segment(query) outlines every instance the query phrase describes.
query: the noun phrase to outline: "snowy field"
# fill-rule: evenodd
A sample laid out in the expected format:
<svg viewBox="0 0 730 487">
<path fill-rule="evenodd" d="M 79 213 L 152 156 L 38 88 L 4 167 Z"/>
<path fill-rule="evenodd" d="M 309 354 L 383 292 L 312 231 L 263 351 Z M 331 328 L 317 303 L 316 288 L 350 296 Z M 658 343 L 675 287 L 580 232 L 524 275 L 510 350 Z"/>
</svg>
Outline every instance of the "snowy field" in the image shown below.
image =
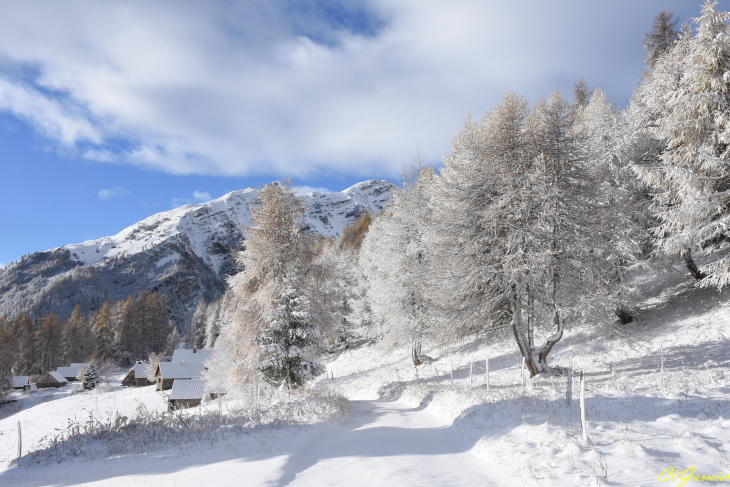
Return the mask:
<svg viewBox="0 0 730 487">
<path fill-rule="evenodd" d="M 578 383 L 574 382 L 572 407 L 565 405 L 565 378 L 520 380 L 520 357 L 509 339 L 488 345 L 484 341 L 466 342 L 448 349 L 422 350 L 436 361 L 414 368 L 408 350 L 386 348 L 364 340 L 326 363 L 335 380 L 320 378 L 321 384 L 337 389 L 350 399 L 352 410 L 342 421 L 272 422 L 243 434 L 170 445 L 118 455 L 91 452 L 56 461 L 37 461 L 28 465 L 8 466 L 17 449 L 17 421 L 22 423 L 25 455 L 49 435 L 57 435 L 70 420 L 78 421 L 92 412 L 99 417 L 132 416 L 141 404 L 150 412 L 163 412 L 165 399 L 151 387 L 132 389 L 116 387 L 104 392 L 72 392 L 72 386 L 29 395 L 15 394 L 18 402 L 0 408 L 0 485 L 136 485 L 175 486 L 226 485 L 576 485 L 679 485 L 658 480 L 662 470 L 696 468 L 695 475 L 730 474 L 730 305 L 725 294 L 694 288 L 681 269 L 640 283 L 645 298 L 645 320 L 625 326 L 606 339 L 605 329 L 570 330 L 551 355 L 552 363 L 585 371 L 588 441 L 583 442 L 579 420 Z M 490 387 L 487 391 L 484 360 L 489 357 Z M 664 373 L 661 369 L 661 349 L 664 354 Z M 214 411 L 216 402 L 205 406 Z"/>
</svg>

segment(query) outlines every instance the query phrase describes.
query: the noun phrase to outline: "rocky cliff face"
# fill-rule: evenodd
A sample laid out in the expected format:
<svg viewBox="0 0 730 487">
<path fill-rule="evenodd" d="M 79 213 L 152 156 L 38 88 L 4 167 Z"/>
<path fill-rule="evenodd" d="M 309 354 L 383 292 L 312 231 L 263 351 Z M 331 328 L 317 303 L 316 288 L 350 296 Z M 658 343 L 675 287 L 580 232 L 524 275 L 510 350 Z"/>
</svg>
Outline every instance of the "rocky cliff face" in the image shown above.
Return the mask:
<svg viewBox="0 0 730 487">
<path fill-rule="evenodd" d="M 240 249 L 244 236 L 241 226 L 250 225 L 249 206 L 257 200 L 258 189 L 250 188 L 232 192 L 220 198 L 201 204 L 192 204 L 154 215 L 125 229 L 116 235 L 35 253 L 0 270 L 0 314 L 9 318 L 22 311 L 39 317 L 52 311 L 64 319 L 78 303 L 87 314 L 100 307 L 105 300 L 119 300 L 143 291 L 164 293 L 168 298 L 172 319 L 181 328 L 201 298 L 212 300 L 221 296 L 226 289 L 225 278 L 237 272 L 231 251 Z M 306 195 L 308 206 L 302 226 L 305 232 L 337 237 L 345 226 L 367 211 L 374 213 L 382 211 L 391 198 L 395 185 L 383 180 L 370 180 L 355 185 L 339 193 L 310 193 Z"/>
</svg>

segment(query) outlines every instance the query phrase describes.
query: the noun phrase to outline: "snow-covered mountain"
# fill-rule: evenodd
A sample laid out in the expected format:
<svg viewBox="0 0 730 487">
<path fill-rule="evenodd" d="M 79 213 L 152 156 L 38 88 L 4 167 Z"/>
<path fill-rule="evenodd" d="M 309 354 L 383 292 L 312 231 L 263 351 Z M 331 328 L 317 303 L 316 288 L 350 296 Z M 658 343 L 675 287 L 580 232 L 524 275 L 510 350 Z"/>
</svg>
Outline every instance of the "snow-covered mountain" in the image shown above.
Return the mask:
<svg viewBox="0 0 730 487">
<path fill-rule="evenodd" d="M 258 196 L 259 189 L 249 188 L 231 192 L 217 199 L 202 204 L 191 204 L 151 216 L 111 236 L 34 253 L 0 270 L 0 315 L 11 317 L 22 311 L 38 317 L 53 311 L 64 319 L 78 302 L 86 313 L 97 309 L 106 300 L 124 299 L 144 291 L 157 291 L 167 296 L 174 321 L 181 327 L 201 298 L 216 299 L 225 292 L 225 278 L 237 271 L 230 250 L 239 249 L 244 236 L 241 226 L 250 225 L 250 206 Z M 355 185 L 341 192 L 315 192 L 304 195 L 308 204 L 302 230 L 327 236 L 338 236 L 344 227 L 366 211 L 373 213 L 382 211 L 390 200 L 395 186 L 386 180 L 369 180 Z"/>
</svg>

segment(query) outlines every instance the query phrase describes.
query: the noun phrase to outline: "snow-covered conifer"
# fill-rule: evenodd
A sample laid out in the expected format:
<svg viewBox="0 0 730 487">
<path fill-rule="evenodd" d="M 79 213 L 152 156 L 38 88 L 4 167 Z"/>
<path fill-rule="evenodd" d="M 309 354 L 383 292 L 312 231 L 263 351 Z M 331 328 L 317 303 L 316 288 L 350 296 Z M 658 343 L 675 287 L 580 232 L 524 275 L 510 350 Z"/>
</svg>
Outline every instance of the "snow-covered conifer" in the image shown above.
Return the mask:
<svg viewBox="0 0 730 487">
<path fill-rule="evenodd" d="M 95 389 L 100 382 L 100 379 L 97 366 L 95 362 L 91 361 L 86 367 L 83 375 L 82 384 L 84 389 L 91 390 Z"/>
<path fill-rule="evenodd" d="M 298 279 L 291 274 L 284 279 L 280 297 L 276 301 L 276 307 L 268 313 L 268 324 L 261 331 L 256 341 L 261 349 L 263 358 L 256 366 L 263 379 L 274 386 L 284 386 L 288 388 L 296 388 L 323 372 L 323 366 L 307 358 L 307 353 L 319 345 L 319 335 L 312 321 L 312 317 L 306 308 L 308 301 L 298 288 Z"/>
</svg>

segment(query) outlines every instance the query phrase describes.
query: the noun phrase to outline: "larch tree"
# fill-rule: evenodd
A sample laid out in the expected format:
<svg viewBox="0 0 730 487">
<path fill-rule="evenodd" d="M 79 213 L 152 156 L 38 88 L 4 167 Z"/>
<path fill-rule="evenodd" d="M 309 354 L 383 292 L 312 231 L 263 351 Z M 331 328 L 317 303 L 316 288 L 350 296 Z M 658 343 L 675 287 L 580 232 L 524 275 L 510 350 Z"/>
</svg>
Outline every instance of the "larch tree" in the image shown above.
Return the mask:
<svg viewBox="0 0 730 487">
<path fill-rule="evenodd" d="M 51 313 L 40 319 L 38 323 L 38 329 L 36 333 L 40 367 L 43 372 L 47 372 L 53 370 L 61 364 L 63 357 L 61 347 L 62 340 L 61 324 L 58 318 L 55 314 Z"/>
<path fill-rule="evenodd" d="M 114 336 L 111 309 L 108 302 L 105 301 L 102 307 L 93 313 L 91 321 L 92 333 L 95 346 L 95 355 L 102 360 L 107 360 L 113 358 L 115 354 L 114 345 Z"/>
<path fill-rule="evenodd" d="M 524 98 L 510 94 L 479 123 L 469 119 L 453 142 L 439 181 L 440 196 L 434 218 L 441 225 L 433 238 L 440 249 L 436 261 L 434 285 L 446 308 L 452 310 L 450 322 L 462 329 L 509 326 L 532 376 L 552 371 L 546 360 L 553 347 L 563 338 L 566 320 L 588 314 L 598 317 L 612 313 L 616 296 L 623 287 L 608 277 L 615 274 L 617 266 L 632 259 L 634 248 L 628 243 L 618 246 L 612 236 L 616 227 L 627 223 L 621 217 L 608 218 L 611 208 L 596 193 L 596 174 L 591 163 L 588 136 L 578 122 L 575 106 L 557 93 L 530 108 Z"/>
<path fill-rule="evenodd" d="M 671 11 L 662 11 L 654 18 L 652 26 L 652 31 L 645 35 L 644 46 L 647 52 L 645 62 L 648 67 L 652 69 L 661 56 L 671 50 L 678 38 L 678 34 L 677 25 L 679 20 Z"/>
<path fill-rule="evenodd" d="M 93 340 L 88 320 L 81 312 L 80 308 L 77 304 L 70 317 L 64 322 L 62 330 L 62 339 L 63 359 L 65 363 L 75 363 L 84 362 L 92 356 L 93 352 Z"/>
<path fill-rule="evenodd" d="M 286 271 L 297 264 L 299 254 L 304 246 L 304 239 L 299 227 L 305 208 L 304 199 L 297 195 L 289 180 L 267 184 L 260 190 L 257 201 L 251 207 L 251 226 L 245 228 L 244 249 L 235 256 L 242 271 L 229 279 L 230 290 L 227 299 L 226 320 L 216 343 L 213 361 L 219 365 L 210 369 L 216 371 L 207 376 L 213 386 L 240 387 L 257 379 L 259 375 L 256 365 L 262 353 L 255 341 L 262 327 L 267 326 L 267 319 L 276 299 L 280 296 Z"/>
<path fill-rule="evenodd" d="M 646 86 L 640 86 L 637 98 L 646 106 L 655 107 L 653 119 L 645 117 L 639 128 L 666 144 L 656 165 L 635 167 L 640 177 L 651 189 L 653 200 L 652 210 L 659 223 L 653 230 L 658 250 L 667 255 L 682 255 L 689 269 L 702 286 L 714 286 L 721 288 L 730 282 L 730 258 L 726 256 L 701 269 L 694 262 L 693 253 L 707 254 L 719 248 L 727 241 L 730 218 L 730 96 L 730 36 L 728 32 L 730 14 L 715 11 L 716 2 L 706 1 L 702 8 L 702 15 L 696 20 L 696 34 L 682 37 L 681 58 L 666 56 L 659 59 Z M 678 51 L 679 45 L 671 51 Z"/>
</svg>

